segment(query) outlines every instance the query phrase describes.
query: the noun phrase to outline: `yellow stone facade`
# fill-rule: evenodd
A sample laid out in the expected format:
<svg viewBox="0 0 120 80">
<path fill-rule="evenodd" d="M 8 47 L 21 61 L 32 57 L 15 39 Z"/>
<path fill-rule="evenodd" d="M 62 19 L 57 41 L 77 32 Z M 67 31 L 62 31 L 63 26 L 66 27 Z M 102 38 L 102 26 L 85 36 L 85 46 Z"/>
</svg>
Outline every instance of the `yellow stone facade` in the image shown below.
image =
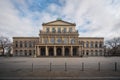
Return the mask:
<svg viewBox="0 0 120 80">
<path fill-rule="evenodd" d="M 79 34 L 77 30 L 75 29 L 76 25 L 75 23 L 71 23 L 61 20 L 57 20 L 46 23 L 43 23 L 42 26 L 42 30 L 40 30 L 39 35 L 39 37 L 13 37 L 13 42 L 14 46 L 13 47 L 13 51 L 14 55 L 19 56 L 32 56 L 36 57 L 49 56 L 47 57 L 52 56 L 56 57 L 61 56 L 100 56 L 104 55 L 104 50 L 103 46 L 104 42 L 104 38 L 102 37 L 79 37 Z"/>
</svg>

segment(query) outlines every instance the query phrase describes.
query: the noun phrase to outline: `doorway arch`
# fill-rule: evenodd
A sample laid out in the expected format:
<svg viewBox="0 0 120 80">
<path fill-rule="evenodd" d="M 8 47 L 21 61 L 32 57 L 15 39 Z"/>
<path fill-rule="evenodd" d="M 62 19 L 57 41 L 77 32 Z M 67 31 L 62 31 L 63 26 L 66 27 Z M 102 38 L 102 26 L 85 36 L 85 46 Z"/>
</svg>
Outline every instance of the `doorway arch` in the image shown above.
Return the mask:
<svg viewBox="0 0 120 80">
<path fill-rule="evenodd" d="M 41 56 L 45 56 L 46 50 L 45 52 L 45 48 L 41 48 Z"/>
<path fill-rule="evenodd" d="M 54 56 L 54 49 L 53 48 L 49 48 L 49 56 Z"/>
<path fill-rule="evenodd" d="M 73 56 L 77 56 L 77 48 L 73 48 Z"/>
<path fill-rule="evenodd" d="M 62 56 L 62 49 L 61 48 L 57 48 L 57 56 Z"/>
<path fill-rule="evenodd" d="M 69 48 L 65 48 L 65 56 L 69 56 Z"/>
</svg>

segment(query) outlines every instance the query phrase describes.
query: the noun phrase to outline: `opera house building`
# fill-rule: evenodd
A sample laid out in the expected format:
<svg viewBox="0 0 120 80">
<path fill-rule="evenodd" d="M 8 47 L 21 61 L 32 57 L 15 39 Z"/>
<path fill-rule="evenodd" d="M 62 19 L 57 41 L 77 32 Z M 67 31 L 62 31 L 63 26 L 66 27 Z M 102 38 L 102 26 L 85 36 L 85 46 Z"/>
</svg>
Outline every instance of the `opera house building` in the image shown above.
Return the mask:
<svg viewBox="0 0 120 80">
<path fill-rule="evenodd" d="M 104 42 L 104 38 L 102 37 L 80 37 L 78 31 L 76 29 L 76 24 L 61 20 L 62 19 L 57 19 L 57 20 L 45 23 L 42 24 L 42 30 L 39 31 L 39 37 L 13 37 L 13 55 L 16 56 L 26 56 L 43 57 L 51 57 L 49 56 L 58 57 L 64 57 L 69 56 L 67 57 L 82 56 L 100 56 L 104 55 L 104 47 L 103 49 Z"/>
</svg>

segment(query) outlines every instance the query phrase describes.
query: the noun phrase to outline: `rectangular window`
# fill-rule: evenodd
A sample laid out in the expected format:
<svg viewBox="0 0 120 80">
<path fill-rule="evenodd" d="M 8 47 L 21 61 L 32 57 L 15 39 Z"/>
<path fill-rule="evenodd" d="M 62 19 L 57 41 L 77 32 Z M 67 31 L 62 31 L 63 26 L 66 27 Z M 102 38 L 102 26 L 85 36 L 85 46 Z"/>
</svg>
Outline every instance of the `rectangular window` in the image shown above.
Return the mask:
<svg viewBox="0 0 120 80">
<path fill-rule="evenodd" d="M 48 33 L 49 32 L 49 28 L 46 28 L 46 32 Z"/>
<path fill-rule="evenodd" d="M 66 28 L 65 27 L 63 31 L 66 32 Z"/>
<path fill-rule="evenodd" d="M 86 48 L 90 47 L 89 46 L 89 42 L 86 42 Z"/>
<path fill-rule="evenodd" d="M 72 32 L 72 28 L 69 28 L 69 32 Z"/>
<path fill-rule="evenodd" d="M 52 32 L 54 33 L 55 32 L 55 28 L 52 28 Z"/>
<path fill-rule="evenodd" d="M 61 33 L 61 28 L 58 28 L 58 33 Z"/>
</svg>

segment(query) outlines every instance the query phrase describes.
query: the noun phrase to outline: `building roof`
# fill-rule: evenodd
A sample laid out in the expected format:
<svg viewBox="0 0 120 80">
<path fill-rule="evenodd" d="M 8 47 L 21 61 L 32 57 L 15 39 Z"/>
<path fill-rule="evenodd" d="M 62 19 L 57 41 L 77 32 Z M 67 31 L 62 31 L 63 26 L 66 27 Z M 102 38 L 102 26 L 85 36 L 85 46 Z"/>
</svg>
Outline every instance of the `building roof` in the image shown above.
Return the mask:
<svg viewBox="0 0 120 80">
<path fill-rule="evenodd" d="M 40 37 L 13 37 L 13 39 L 38 39 Z"/>
<path fill-rule="evenodd" d="M 104 39 L 104 37 L 79 37 L 79 39 Z"/>
<path fill-rule="evenodd" d="M 57 20 L 45 23 L 41 24 L 44 26 L 76 26 L 76 24 L 75 23 L 71 23 L 66 21 L 64 21 L 61 19 L 57 19 Z"/>
</svg>

